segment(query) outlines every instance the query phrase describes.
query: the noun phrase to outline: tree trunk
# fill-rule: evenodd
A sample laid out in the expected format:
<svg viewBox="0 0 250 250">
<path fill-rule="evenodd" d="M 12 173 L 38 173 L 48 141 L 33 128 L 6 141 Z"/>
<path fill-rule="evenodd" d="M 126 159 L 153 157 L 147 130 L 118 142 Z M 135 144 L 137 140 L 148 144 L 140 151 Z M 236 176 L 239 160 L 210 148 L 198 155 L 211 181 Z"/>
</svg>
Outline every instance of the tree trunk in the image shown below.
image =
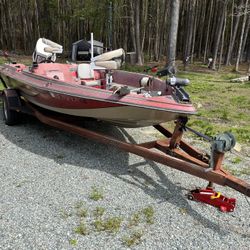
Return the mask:
<svg viewBox="0 0 250 250">
<path fill-rule="evenodd" d="M 160 26 L 159 28 L 160 18 L 160 4 L 159 0 L 155 0 L 156 2 L 155 1 L 156 7 L 156 12 L 155 21 L 156 19 L 155 28 L 155 34 L 154 51 L 154 60 L 157 61 L 159 60 L 159 32 Z"/>
<path fill-rule="evenodd" d="M 192 44 L 194 32 L 194 17 L 196 0 L 190 0 L 189 4 L 188 15 L 187 25 L 188 29 L 187 41 L 186 45 L 185 52 L 183 59 L 184 69 L 185 71 L 189 60 L 190 55 L 191 57 Z"/>
<path fill-rule="evenodd" d="M 222 34 L 222 38 L 220 51 L 220 55 L 218 69 L 219 71 L 221 68 L 221 66 L 223 54 L 224 42 L 225 35 L 226 23 L 227 17 L 227 13 L 225 13 L 224 22 L 224 24 Z"/>
<path fill-rule="evenodd" d="M 39 23 L 38 8 L 37 4 L 37 0 L 34 1 L 35 8 L 36 22 L 37 28 L 37 32 L 39 39 L 41 37 Z"/>
<path fill-rule="evenodd" d="M 135 30 L 135 19 L 134 6 L 133 1 L 130 1 L 130 5 L 131 21 L 131 34 L 133 46 L 134 51 L 136 51 L 136 40 L 135 35 L 136 37 Z"/>
<path fill-rule="evenodd" d="M 239 69 L 239 65 L 241 53 L 242 47 L 243 38 L 246 22 L 247 17 L 248 5 L 248 0 L 246 0 L 245 3 L 245 7 L 243 21 L 242 26 L 240 39 L 239 44 L 238 52 L 236 60 L 235 69 L 235 71 L 238 71 Z"/>
<path fill-rule="evenodd" d="M 224 22 L 224 18 L 227 5 L 228 1 L 229 0 L 225 0 L 222 7 L 221 8 L 222 11 L 221 12 L 220 18 L 217 31 L 216 34 L 217 34 L 214 47 L 213 56 L 212 69 L 214 70 L 216 69 L 217 53 L 218 55 L 219 46 L 221 39 L 222 30 Z"/>
<path fill-rule="evenodd" d="M 144 27 L 143 25 L 142 39 L 141 50 L 144 51 L 145 38 L 146 34 L 147 25 L 148 15 L 148 0 L 145 0 L 144 3 L 144 14 L 143 12 L 144 16 L 143 21 Z"/>
<path fill-rule="evenodd" d="M 141 48 L 140 31 L 140 2 L 139 0 L 135 2 L 135 33 L 136 47 L 137 63 L 139 65 L 143 65 L 143 61 Z"/>
<path fill-rule="evenodd" d="M 204 55 L 204 60 L 203 58 L 204 63 L 206 62 L 207 58 L 207 53 L 208 43 L 210 32 L 210 28 L 213 10 L 213 0 L 211 0 L 210 12 L 209 14 L 208 25 L 206 31 L 207 29 L 206 35 L 207 33 L 206 38 L 205 46 Z"/>
<path fill-rule="evenodd" d="M 168 66 L 175 66 L 176 50 L 177 37 L 178 29 L 179 17 L 180 1 L 178 0 L 172 0 L 171 2 L 171 6 L 170 29 L 168 40 L 167 57 L 167 62 L 166 62 Z"/>
<path fill-rule="evenodd" d="M 236 37 L 238 29 L 240 19 L 240 15 L 238 13 L 235 18 L 235 22 L 234 26 L 232 39 L 230 40 L 229 44 L 228 51 L 226 59 L 226 65 L 229 65 L 230 63 L 231 58 L 233 49 L 234 47 Z M 239 5 L 239 7 L 242 3 L 243 5 L 243 0 L 242 0 Z M 233 13 L 232 17 L 233 19 L 233 15 L 234 15 Z"/>
<path fill-rule="evenodd" d="M 242 61 L 243 57 L 242 59 L 244 52 L 244 51 L 246 44 L 247 39 L 249 34 L 250 26 L 250 16 L 248 16 L 248 19 L 245 30 L 244 35 L 242 47 L 242 53 L 241 51 L 240 61 Z M 245 57 L 245 61 L 247 61 L 247 57 Z"/>
</svg>

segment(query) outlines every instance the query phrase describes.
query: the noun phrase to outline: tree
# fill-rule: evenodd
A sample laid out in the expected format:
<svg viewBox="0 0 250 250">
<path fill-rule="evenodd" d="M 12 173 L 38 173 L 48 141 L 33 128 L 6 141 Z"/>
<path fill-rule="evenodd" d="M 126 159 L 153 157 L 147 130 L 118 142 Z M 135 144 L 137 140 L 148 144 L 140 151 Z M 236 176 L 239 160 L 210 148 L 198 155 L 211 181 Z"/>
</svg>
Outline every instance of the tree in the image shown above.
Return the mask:
<svg viewBox="0 0 250 250">
<path fill-rule="evenodd" d="M 191 62 L 204 56 L 204 64 L 209 56 L 214 58 L 214 68 L 218 60 L 220 66 L 223 62 L 227 64 L 231 62 L 235 63 L 239 54 L 238 64 L 240 68 L 241 60 L 249 60 L 250 28 L 250 0 L 246 4 L 246 0 L 143 0 L 67 0 L 27 0 L 23 1 L 17 0 L 0 0 L 0 50 L 6 49 L 28 54 L 32 54 L 36 41 L 40 36 L 50 39 L 63 45 L 65 53 L 70 51 L 73 42 L 82 39 L 89 40 L 92 31 L 95 39 L 104 42 L 104 46 L 109 46 L 109 31 L 112 26 L 112 49 L 122 47 L 127 51 L 137 51 L 137 63 L 142 64 L 146 53 L 148 60 L 158 60 L 167 55 L 167 62 L 173 65 L 176 58 L 183 59 L 191 55 Z M 110 12 L 110 2 L 113 7 Z M 108 17 L 112 13 L 112 20 Z"/>
<path fill-rule="evenodd" d="M 219 46 L 221 39 L 222 31 L 225 17 L 226 7 L 227 9 L 228 0 L 223 0 L 221 4 L 221 12 L 219 14 L 219 21 L 218 26 L 216 32 L 215 42 L 214 46 L 213 57 L 212 69 L 215 70 L 216 68 L 217 55 L 218 55 Z"/>
<path fill-rule="evenodd" d="M 244 13 L 242 26 L 240 38 L 238 51 L 236 61 L 235 67 L 235 71 L 238 71 L 239 69 L 239 63 L 241 55 L 242 45 L 243 39 L 245 28 L 247 16 L 248 8 L 248 0 L 246 0 L 245 3 L 245 8 Z"/>
<path fill-rule="evenodd" d="M 137 64 L 139 65 L 143 65 L 143 61 L 141 48 L 141 44 L 140 27 L 140 9 L 141 5 L 139 4 L 142 3 L 138 0 L 139 1 L 135 1 L 135 10 L 134 15 L 135 23 L 134 21 L 135 27 L 135 36 L 136 48 Z"/>
<path fill-rule="evenodd" d="M 231 26 L 230 39 L 229 43 L 228 50 L 226 57 L 226 61 L 225 64 L 228 65 L 230 64 L 230 62 L 234 46 L 237 33 L 240 19 L 240 13 L 234 13 L 234 9 L 235 5 L 234 4 L 234 0 L 232 6 L 232 10 L 231 19 L 232 17 Z M 241 0 L 239 7 L 243 2 L 243 0 Z M 234 21 L 235 18 L 235 23 Z"/>
<path fill-rule="evenodd" d="M 171 5 L 171 10 L 170 25 L 170 29 L 168 38 L 167 57 L 167 65 L 170 66 L 175 66 L 176 52 L 177 37 L 178 31 L 179 17 L 180 1 L 178 0 L 172 0 Z"/>
</svg>

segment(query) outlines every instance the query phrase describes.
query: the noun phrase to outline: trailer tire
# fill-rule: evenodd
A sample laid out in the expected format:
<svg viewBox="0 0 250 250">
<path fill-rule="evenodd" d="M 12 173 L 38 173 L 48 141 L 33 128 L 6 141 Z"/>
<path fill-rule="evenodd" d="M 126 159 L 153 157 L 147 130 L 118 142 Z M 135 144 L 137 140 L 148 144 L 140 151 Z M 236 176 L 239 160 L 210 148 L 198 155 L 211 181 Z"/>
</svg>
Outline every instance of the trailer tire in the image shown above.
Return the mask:
<svg viewBox="0 0 250 250">
<path fill-rule="evenodd" d="M 10 109 L 9 102 L 8 103 L 8 98 L 4 93 L 3 100 L 3 109 L 2 107 L 3 113 L 3 117 L 5 124 L 10 126 L 13 125 L 17 124 L 18 123 L 20 119 L 19 114 L 17 111 Z"/>
</svg>

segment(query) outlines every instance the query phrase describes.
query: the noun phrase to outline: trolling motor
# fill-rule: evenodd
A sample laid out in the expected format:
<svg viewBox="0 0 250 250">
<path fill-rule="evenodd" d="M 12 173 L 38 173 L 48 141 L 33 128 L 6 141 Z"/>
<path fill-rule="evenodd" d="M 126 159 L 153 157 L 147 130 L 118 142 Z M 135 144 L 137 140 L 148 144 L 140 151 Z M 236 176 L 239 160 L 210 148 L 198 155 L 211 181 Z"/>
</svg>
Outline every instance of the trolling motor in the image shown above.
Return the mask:
<svg viewBox="0 0 250 250">
<path fill-rule="evenodd" d="M 177 101 L 184 102 L 189 102 L 190 100 L 189 94 L 185 91 L 183 87 L 188 85 L 191 82 L 187 79 L 179 78 L 175 77 L 176 72 L 176 68 L 172 66 L 169 66 L 165 68 L 159 71 L 158 71 L 156 75 L 160 77 L 166 76 L 170 76 L 169 77 L 166 81 L 167 84 L 171 86 L 175 92 L 177 97 Z"/>
</svg>

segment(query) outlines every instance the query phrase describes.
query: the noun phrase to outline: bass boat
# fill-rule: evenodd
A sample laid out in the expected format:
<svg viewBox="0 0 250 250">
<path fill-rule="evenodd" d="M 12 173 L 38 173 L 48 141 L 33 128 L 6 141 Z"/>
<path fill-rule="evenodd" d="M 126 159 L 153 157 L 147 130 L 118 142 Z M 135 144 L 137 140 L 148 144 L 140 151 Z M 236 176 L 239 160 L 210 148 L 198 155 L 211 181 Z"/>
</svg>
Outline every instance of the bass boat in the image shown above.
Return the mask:
<svg viewBox="0 0 250 250">
<path fill-rule="evenodd" d="M 5 64 L 0 66 L 0 79 L 5 87 L 17 90 L 22 100 L 44 109 L 77 117 L 87 117 L 109 122 L 124 127 L 140 127 L 154 125 L 195 114 L 196 111 L 190 100 L 188 93 L 184 90 L 184 86 L 188 84 L 189 80 L 170 77 L 166 80 L 161 80 L 158 76 L 166 75 L 171 72 L 167 69 L 160 71 L 157 76 L 129 72 L 119 70 L 124 53 L 123 49 L 116 50 L 104 53 L 95 57 L 91 56 L 91 62 L 78 64 L 74 63 L 56 63 L 56 53 L 62 53 L 62 46 L 49 40 L 41 37 L 37 42 L 35 51 L 33 54 L 33 65 L 29 67 L 22 64 L 13 63 Z M 93 56 L 93 44 L 90 49 Z"/>
</svg>

